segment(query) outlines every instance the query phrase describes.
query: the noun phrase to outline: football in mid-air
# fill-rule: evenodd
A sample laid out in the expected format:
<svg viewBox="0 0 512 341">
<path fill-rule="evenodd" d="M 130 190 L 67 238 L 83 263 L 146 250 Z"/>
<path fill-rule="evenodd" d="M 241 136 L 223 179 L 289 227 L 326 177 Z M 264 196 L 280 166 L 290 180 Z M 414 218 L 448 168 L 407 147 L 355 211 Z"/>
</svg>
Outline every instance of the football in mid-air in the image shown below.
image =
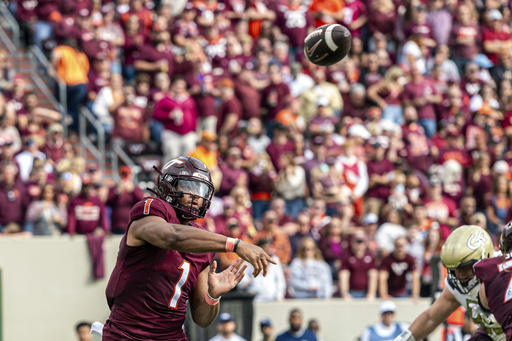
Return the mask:
<svg viewBox="0 0 512 341">
<path fill-rule="evenodd" d="M 350 31 L 344 26 L 337 24 L 329 24 L 318 27 L 307 36 L 304 41 L 304 53 L 307 59 L 316 65 L 325 66 L 331 65 L 336 63 L 343 59 L 349 52 L 351 47 L 352 37 Z"/>
</svg>

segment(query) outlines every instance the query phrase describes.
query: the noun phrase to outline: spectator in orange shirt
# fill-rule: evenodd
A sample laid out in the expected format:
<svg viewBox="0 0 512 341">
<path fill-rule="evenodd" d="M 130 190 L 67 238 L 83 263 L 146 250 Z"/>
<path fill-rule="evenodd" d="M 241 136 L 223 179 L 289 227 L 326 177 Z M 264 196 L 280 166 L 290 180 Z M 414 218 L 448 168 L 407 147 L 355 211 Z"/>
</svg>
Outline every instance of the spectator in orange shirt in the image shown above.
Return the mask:
<svg viewBox="0 0 512 341">
<path fill-rule="evenodd" d="M 57 72 L 57 76 L 66 84 L 66 101 L 69 115 L 71 115 L 73 122 L 70 129 L 78 133 L 79 110 L 80 106 L 87 96 L 87 92 L 88 74 L 90 66 L 87 56 L 79 49 L 76 39 L 69 38 L 61 45 L 56 47 L 53 51 L 51 57 L 51 61 L 53 66 Z M 60 93 L 57 91 L 57 97 L 60 97 Z"/>
<path fill-rule="evenodd" d="M 312 14 L 316 21 L 316 27 L 328 24 L 334 24 L 343 20 L 343 11 L 342 11 L 345 6 L 343 1 L 339 0 L 313 0 L 310 7 Z"/>
<path fill-rule="evenodd" d="M 280 226 L 278 224 L 278 216 L 273 210 L 269 210 L 264 213 L 262 220 L 263 225 L 261 230 L 257 233 L 253 239 L 253 241 L 256 245 L 262 238 L 271 238 L 273 241 L 272 246 L 276 251 L 275 253 L 279 258 L 283 264 L 289 264 L 291 257 L 291 249 L 290 242 L 288 237 L 285 233 L 280 230 Z"/>
</svg>

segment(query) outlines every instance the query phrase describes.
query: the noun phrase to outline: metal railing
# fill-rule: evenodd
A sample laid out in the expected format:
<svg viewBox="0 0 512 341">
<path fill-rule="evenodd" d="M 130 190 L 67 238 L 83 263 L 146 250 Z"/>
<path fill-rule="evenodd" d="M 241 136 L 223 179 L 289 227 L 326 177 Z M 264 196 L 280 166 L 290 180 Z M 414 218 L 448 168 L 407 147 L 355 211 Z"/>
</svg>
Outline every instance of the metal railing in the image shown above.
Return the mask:
<svg viewBox="0 0 512 341">
<path fill-rule="evenodd" d="M 81 152 L 81 156 L 85 159 L 86 155 L 86 150 L 90 152 L 94 157 L 96 159 L 101 171 L 105 174 L 105 131 L 102 125 L 86 107 L 82 107 L 80 111 L 79 122 L 79 137 L 84 147 Z M 87 130 L 89 124 L 93 126 L 96 131 L 97 135 L 97 147 L 94 143 L 89 137 Z"/>
<path fill-rule="evenodd" d="M 2 19 L 2 23 L 8 24 L 4 26 L 7 26 L 11 31 L 12 35 L 12 39 L 13 41 L 15 46 L 20 46 L 20 29 L 18 24 L 16 20 L 12 15 L 6 5 L 2 2 L 0 2 L 0 16 Z"/>
</svg>

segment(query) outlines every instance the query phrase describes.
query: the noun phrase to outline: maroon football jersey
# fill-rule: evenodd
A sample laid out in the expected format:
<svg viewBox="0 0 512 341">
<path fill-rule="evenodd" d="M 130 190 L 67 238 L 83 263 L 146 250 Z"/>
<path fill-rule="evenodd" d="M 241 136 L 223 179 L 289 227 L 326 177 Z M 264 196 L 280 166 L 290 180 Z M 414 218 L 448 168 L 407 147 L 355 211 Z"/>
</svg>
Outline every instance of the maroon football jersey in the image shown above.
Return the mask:
<svg viewBox="0 0 512 341">
<path fill-rule="evenodd" d="M 126 244 L 126 233 L 121 241 L 116 265 L 110 278 L 106 291 L 107 301 L 111 312 L 103 330 L 103 340 L 176 340 L 183 341 L 188 340 L 182 328 L 185 319 L 187 301 L 197 282 L 198 275 L 211 264 L 215 253 L 195 254 L 159 248 L 148 243 L 141 246 L 133 247 Z M 171 223 L 180 223 L 173 208 L 166 201 L 156 198 L 145 198 L 133 207 L 130 214 L 130 223 L 138 219 L 151 215 L 160 217 Z M 193 228 L 203 228 L 196 224 L 192 223 Z"/>
<path fill-rule="evenodd" d="M 507 261 L 503 262 L 503 256 L 491 258 L 483 259 L 476 263 L 474 267 L 475 274 L 477 278 L 481 279 L 484 284 L 490 310 L 502 327 L 506 335 L 506 340 L 512 340 L 512 261 L 510 252 L 507 256 Z"/>
</svg>

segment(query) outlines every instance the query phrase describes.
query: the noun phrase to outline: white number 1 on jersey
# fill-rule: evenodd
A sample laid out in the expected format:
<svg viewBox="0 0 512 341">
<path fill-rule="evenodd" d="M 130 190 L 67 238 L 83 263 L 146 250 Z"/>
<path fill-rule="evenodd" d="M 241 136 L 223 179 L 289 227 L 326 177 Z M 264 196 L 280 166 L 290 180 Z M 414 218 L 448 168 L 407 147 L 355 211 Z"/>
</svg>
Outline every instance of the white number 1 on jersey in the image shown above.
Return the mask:
<svg viewBox="0 0 512 341">
<path fill-rule="evenodd" d="M 172 297 L 169 302 L 169 308 L 173 309 L 177 309 L 178 303 L 182 295 L 182 287 L 187 283 L 190 272 L 190 264 L 188 261 L 184 260 L 182 264 L 180 265 L 179 269 L 181 269 L 182 273 L 177 283 L 176 283 Z"/>
<path fill-rule="evenodd" d="M 510 278 L 509 283 L 507 289 L 505 293 L 504 302 L 505 303 L 512 299 L 512 274 L 511 276 L 511 280 Z"/>
</svg>

